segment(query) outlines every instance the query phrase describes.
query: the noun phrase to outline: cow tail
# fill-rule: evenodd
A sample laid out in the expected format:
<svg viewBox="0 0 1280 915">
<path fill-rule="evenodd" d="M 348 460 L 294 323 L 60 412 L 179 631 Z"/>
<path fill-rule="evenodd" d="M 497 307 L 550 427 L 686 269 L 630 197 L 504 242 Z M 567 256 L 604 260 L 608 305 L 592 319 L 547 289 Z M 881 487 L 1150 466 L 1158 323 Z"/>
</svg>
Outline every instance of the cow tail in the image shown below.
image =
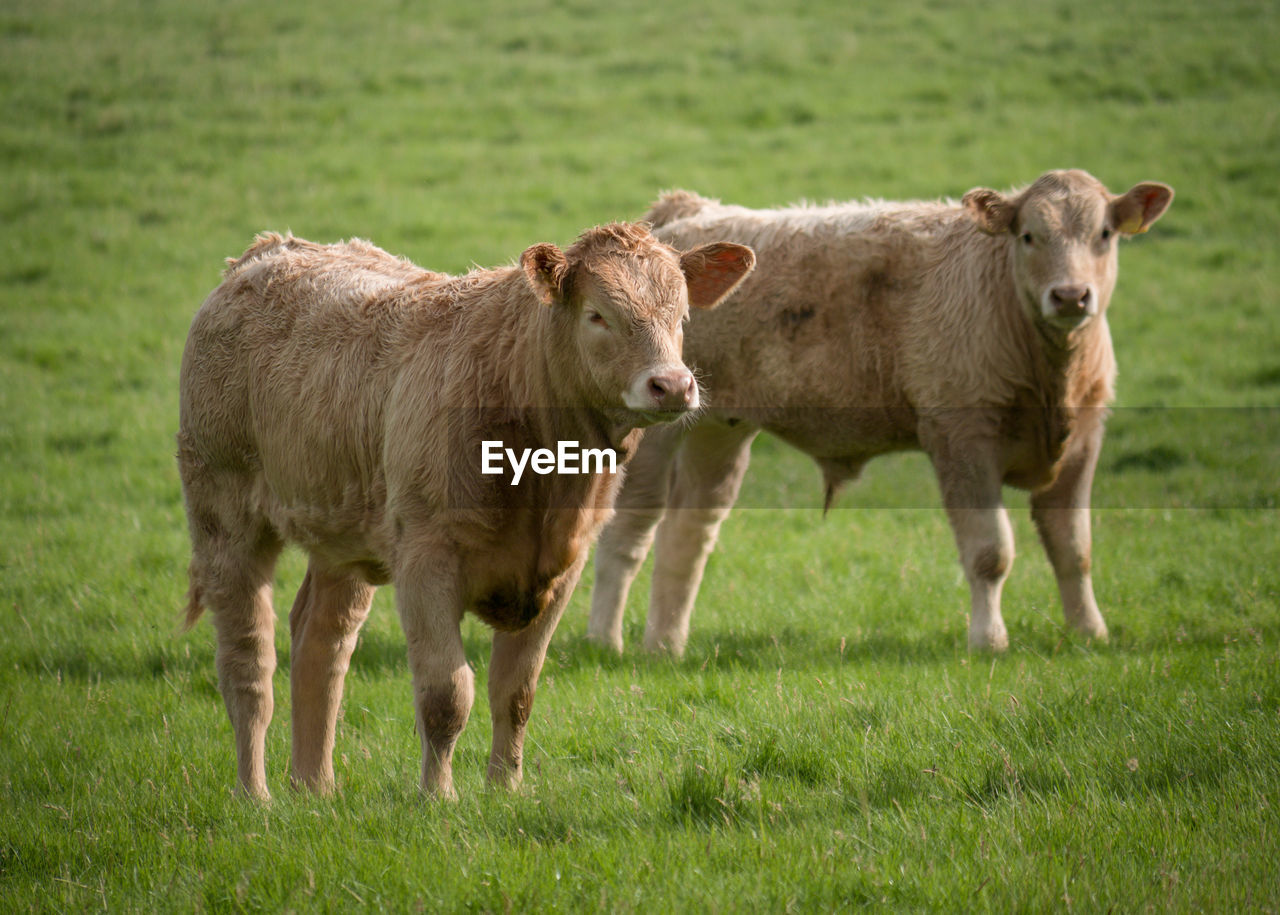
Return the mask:
<svg viewBox="0 0 1280 915">
<path fill-rule="evenodd" d="M 187 605 L 183 614 L 182 631 L 188 631 L 198 622 L 204 611 L 204 606 L 202 590 L 195 579 L 194 570 L 192 570 L 192 578 L 188 591 Z"/>
</svg>

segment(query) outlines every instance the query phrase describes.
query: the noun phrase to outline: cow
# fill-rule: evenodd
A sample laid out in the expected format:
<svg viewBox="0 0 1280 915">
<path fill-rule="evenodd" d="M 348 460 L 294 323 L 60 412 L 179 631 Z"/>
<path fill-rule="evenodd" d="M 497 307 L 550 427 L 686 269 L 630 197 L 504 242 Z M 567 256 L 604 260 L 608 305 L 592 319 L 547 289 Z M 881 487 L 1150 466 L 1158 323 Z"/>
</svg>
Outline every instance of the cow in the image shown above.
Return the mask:
<svg viewBox="0 0 1280 915">
<path fill-rule="evenodd" d="M 1012 530 L 1002 500 L 1003 484 L 1030 490 L 1032 516 L 1055 573 L 1068 625 L 1094 640 L 1108 636 L 1091 587 L 1090 493 L 1116 370 L 1105 313 L 1117 278 L 1117 238 L 1146 231 L 1169 206 L 1174 192 L 1165 184 L 1144 181 L 1117 197 L 1086 171 L 1050 171 L 1023 189 L 1005 193 L 977 187 L 957 202 L 865 202 L 752 211 L 680 191 L 661 196 L 647 216 L 659 238 L 679 248 L 713 237 L 752 245 L 759 268 L 735 295 L 734 309 L 694 316 L 686 333 L 685 357 L 704 383 L 706 405 L 696 422 L 649 433 L 632 463 L 612 521 L 599 538 L 588 638 L 621 651 L 626 594 L 657 533 L 645 648 L 681 656 L 703 570 L 747 468 L 751 441 L 763 428 L 816 459 L 826 481 L 826 502 L 875 455 L 920 449 L 931 459 L 971 592 L 969 648 L 1003 651 L 1009 643 L 999 598 L 1014 557 Z"/>
<path fill-rule="evenodd" d="M 292 785 L 324 794 L 334 790 L 333 746 L 345 674 L 377 585 L 395 583 L 398 614 L 406 637 L 422 756 L 421 785 L 426 794 L 453 798 L 452 753 L 474 702 L 474 681 L 458 628 L 468 610 L 494 628 L 488 688 L 494 732 L 486 777 L 509 788 L 521 782 L 523 738 L 546 648 L 600 526 L 608 516 L 622 475 L 597 460 L 586 473 L 526 472 L 517 486 L 510 467 L 483 467 L 482 450 L 504 442 L 512 453 L 555 452 L 564 443 L 627 461 L 645 426 L 678 418 L 699 407 L 699 387 L 681 357 L 682 324 L 690 311 L 717 305 L 755 266 L 750 248 L 713 243 L 679 254 L 634 223 L 588 229 L 570 248 L 535 244 L 514 265 L 455 276 L 429 272 L 361 240 L 329 246 L 267 233 L 230 265 L 193 320 L 182 360 L 177 456 L 192 544 L 186 626 L 211 611 L 219 686 L 234 731 L 239 792 L 267 800 L 263 739 L 273 711 L 273 567 L 285 542 L 300 544 L 310 559 L 291 611 Z"/>
</svg>

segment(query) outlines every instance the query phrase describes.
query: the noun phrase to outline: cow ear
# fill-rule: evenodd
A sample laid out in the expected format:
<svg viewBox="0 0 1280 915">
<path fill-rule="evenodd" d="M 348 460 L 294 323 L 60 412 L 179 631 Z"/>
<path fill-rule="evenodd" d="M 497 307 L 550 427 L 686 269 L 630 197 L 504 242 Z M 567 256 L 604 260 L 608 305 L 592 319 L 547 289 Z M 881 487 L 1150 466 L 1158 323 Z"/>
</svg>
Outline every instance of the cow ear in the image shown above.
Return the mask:
<svg viewBox="0 0 1280 915">
<path fill-rule="evenodd" d="M 1130 235 L 1144 233 L 1163 214 L 1170 204 L 1175 194 L 1170 186 L 1156 182 L 1144 182 L 1136 185 L 1123 195 L 1116 198 L 1111 202 L 1112 222 L 1120 232 Z"/>
<path fill-rule="evenodd" d="M 541 303 L 548 306 L 563 301 L 565 296 L 565 282 L 568 272 L 568 263 L 565 255 L 556 245 L 548 243 L 540 243 L 527 248 L 520 257 L 520 264 L 530 285 Z"/>
<path fill-rule="evenodd" d="M 681 267 L 686 280 L 690 307 L 706 309 L 713 308 L 728 296 L 754 269 L 756 261 L 755 253 L 751 248 L 741 245 L 723 242 L 717 242 L 697 247 L 681 255 Z"/>
<path fill-rule="evenodd" d="M 993 190 L 985 188 L 975 188 L 966 193 L 962 199 L 962 203 L 976 222 L 980 230 L 989 235 L 998 235 L 1011 231 L 1017 211 L 1016 205 L 1003 195 Z"/>
</svg>

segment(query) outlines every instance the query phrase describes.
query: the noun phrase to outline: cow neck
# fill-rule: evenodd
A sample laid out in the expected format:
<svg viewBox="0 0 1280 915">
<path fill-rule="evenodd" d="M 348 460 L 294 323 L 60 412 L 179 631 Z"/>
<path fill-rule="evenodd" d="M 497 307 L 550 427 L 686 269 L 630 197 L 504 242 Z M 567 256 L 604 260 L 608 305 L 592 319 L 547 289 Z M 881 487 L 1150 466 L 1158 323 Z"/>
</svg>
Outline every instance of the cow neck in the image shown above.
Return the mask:
<svg viewBox="0 0 1280 915">
<path fill-rule="evenodd" d="M 506 288 L 495 298 L 503 303 L 501 332 L 483 342 L 485 359 L 491 364 L 495 377 L 502 379 L 502 403 L 523 413 L 521 419 L 539 445 L 555 449 L 558 441 L 577 441 L 583 447 L 616 449 L 629 429 L 617 430 L 601 410 L 583 404 L 581 385 L 576 383 L 586 371 L 577 358 L 577 345 L 571 334 L 573 323 L 555 311 L 562 306 L 539 303 L 519 267 L 501 281 Z"/>
<path fill-rule="evenodd" d="M 1054 385 L 1055 401 L 1065 406 L 1075 406 L 1084 405 L 1075 402 L 1082 392 L 1071 390 L 1071 383 L 1078 379 L 1092 377 L 1099 348 L 1104 347 L 1109 339 L 1104 316 L 1099 315 L 1091 319 L 1087 325 L 1067 335 L 1056 335 L 1040 327 L 1036 328 L 1043 341 L 1043 351 L 1049 368 L 1048 377 Z"/>
<path fill-rule="evenodd" d="M 1043 407 L 1061 409 L 1080 406 L 1102 405 L 1079 403 L 1080 397 L 1086 392 L 1072 390 L 1072 382 L 1096 374 L 1099 350 L 1109 344 L 1104 316 L 1097 316 L 1075 332 L 1061 333 L 1031 317 L 1015 289 L 1015 276 L 1013 268 L 1014 250 L 1012 239 L 1006 248 L 1007 256 L 1002 263 L 1003 274 L 997 278 L 993 292 L 999 288 L 1005 291 L 997 297 L 1005 304 L 1000 311 L 1018 341 L 1018 351 L 1024 360 L 1025 382 Z"/>
<path fill-rule="evenodd" d="M 1009 334 L 1016 343 L 1013 352 L 1022 364 L 1007 377 L 1013 382 L 1007 407 L 1014 409 L 1017 423 L 1028 432 L 1039 437 L 1044 458 L 1051 467 L 1059 462 L 1070 439 L 1083 426 L 1088 427 L 1099 420 L 1097 410 L 1086 409 L 1104 407 L 1110 398 L 1110 340 L 1104 319 L 1100 316 L 1072 334 L 1057 334 L 1031 317 L 1015 289 L 1012 246 L 987 292 L 1003 305 L 993 310 L 1001 316 L 999 330 Z"/>
</svg>

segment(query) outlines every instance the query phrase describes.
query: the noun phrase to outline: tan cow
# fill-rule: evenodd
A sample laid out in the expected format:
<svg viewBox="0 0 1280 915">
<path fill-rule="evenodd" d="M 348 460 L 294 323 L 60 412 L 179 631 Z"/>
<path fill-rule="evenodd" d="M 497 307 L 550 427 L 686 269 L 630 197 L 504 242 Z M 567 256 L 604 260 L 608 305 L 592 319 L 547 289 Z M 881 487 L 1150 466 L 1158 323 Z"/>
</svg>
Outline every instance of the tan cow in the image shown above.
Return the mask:
<svg viewBox="0 0 1280 915">
<path fill-rule="evenodd" d="M 235 734 L 240 789 L 265 799 L 264 735 L 273 711 L 274 625 L 271 591 L 274 563 L 286 540 L 301 544 L 311 560 L 291 612 L 292 783 L 326 793 L 333 788 L 332 750 L 344 676 L 376 585 L 393 581 L 412 671 L 417 723 L 423 746 L 422 785 L 427 792 L 452 796 L 451 754 L 473 704 L 474 686 L 458 628 L 463 613 L 471 610 L 496 629 L 488 685 L 494 733 L 487 777 L 508 786 L 521 780 L 523 735 L 546 648 L 599 526 L 608 518 L 620 477 L 600 461 L 560 472 L 526 469 L 518 485 L 511 467 L 486 468 L 485 448 L 502 455 L 558 454 L 566 444 L 625 463 L 645 425 L 681 416 L 698 405 L 698 387 L 681 360 L 681 332 L 690 307 L 711 308 L 754 267 L 752 251 L 736 244 L 707 244 L 680 255 L 637 225 L 613 225 L 590 230 L 564 252 L 549 243 L 528 248 L 517 265 L 451 277 L 422 270 L 361 241 L 326 246 L 276 235 L 261 236 L 227 271 L 194 319 L 183 358 L 178 459 L 193 546 L 187 623 L 209 608 L 216 631 L 219 683 Z"/>
<path fill-rule="evenodd" d="M 616 515 L 599 539 L 589 637 L 620 650 L 626 593 L 657 532 L 645 648 L 681 655 L 703 569 L 747 467 L 750 443 L 762 427 L 815 458 L 826 477 L 827 499 L 876 454 L 922 448 L 933 461 L 971 591 L 970 647 L 1004 650 L 1008 639 L 1000 608 L 1000 593 L 1015 553 L 1001 492 L 1004 484 L 1031 490 L 1032 514 L 1057 577 L 1067 623 L 1088 636 L 1102 639 L 1108 632 L 1095 602 L 1090 575 L 1090 490 L 1116 371 L 1105 313 L 1117 276 L 1117 236 L 1144 232 L 1168 207 L 1174 192 L 1164 184 L 1143 183 L 1116 197 L 1084 171 L 1055 171 L 1014 193 L 972 189 L 961 202 L 869 203 L 750 211 L 679 191 L 662 197 L 647 216 L 659 237 L 679 248 L 715 237 L 753 245 L 760 267 L 735 296 L 734 309 L 694 317 L 687 332 L 685 357 L 699 374 L 710 406 L 695 424 L 650 431 L 628 472 Z"/>
</svg>

